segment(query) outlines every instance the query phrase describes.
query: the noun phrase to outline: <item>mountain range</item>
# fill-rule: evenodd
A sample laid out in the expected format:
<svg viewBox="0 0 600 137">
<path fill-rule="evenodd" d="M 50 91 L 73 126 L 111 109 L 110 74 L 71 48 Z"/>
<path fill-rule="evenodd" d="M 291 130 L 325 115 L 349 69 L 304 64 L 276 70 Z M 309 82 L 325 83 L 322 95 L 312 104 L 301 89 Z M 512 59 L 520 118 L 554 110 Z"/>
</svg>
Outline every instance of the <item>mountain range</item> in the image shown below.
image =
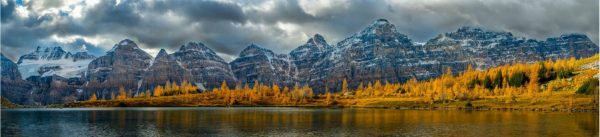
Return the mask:
<svg viewBox="0 0 600 137">
<path fill-rule="evenodd" d="M 360 31 L 335 44 L 329 44 L 322 35 L 316 34 L 288 54 L 276 53 L 257 44 L 251 44 L 241 51 L 239 57 L 228 63 L 201 42 L 190 42 L 180 46 L 179 50 L 169 54 L 163 49 L 154 57 L 138 47 L 134 41 L 127 39 L 121 41 L 103 56 L 97 57 L 84 52 L 67 52 L 60 47 L 38 48 L 34 51 L 20 57 L 16 63 L 2 55 L 2 96 L 15 103 L 40 105 L 62 103 L 88 99 L 93 92 L 101 99 L 108 99 L 122 86 L 130 95 L 151 89 L 168 81 L 175 83 L 189 81 L 205 91 L 219 86 L 223 80 L 229 83 L 247 83 L 252 85 L 256 82 L 289 86 L 296 84 L 308 84 L 318 92 L 323 92 L 327 87 L 331 91 L 338 91 L 341 87 L 341 81 L 347 80 L 351 88 L 363 83 L 379 80 L 391 82 L 403 82 L 413 77 L 422 80 L 440 76 L 449 67 L 455 74 L 466 70 L 469 65 L 478 70 L 513 63 L 529 63 L 543 60 L 573 57 L 577 58 L 588 57 L 598 53 L 599 47 L 584 34 L 566 34 L 544 40 L 539 40 L 516 37 L 509 32 L 491 31 L 476 27 L 462 27 L 453 32 L 441 34 L 422 44 L 417 44 L 396 29 L 395 25 L 384 19 L 378 19 Z"/>
</svg>

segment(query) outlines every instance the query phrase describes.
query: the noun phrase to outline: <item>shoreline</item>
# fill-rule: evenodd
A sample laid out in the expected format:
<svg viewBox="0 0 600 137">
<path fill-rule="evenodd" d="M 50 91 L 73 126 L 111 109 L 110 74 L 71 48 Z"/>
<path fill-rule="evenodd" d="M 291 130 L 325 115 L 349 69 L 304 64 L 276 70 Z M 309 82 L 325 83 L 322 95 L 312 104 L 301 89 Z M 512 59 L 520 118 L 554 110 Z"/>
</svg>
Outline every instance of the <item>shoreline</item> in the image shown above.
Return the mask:
<svg viewBox="0 0 600 137">
<path fill-rule="evenodd" d="M 430 107 L 402 106 L 382 106 L 384 105 L 376 106 L 351 106 L 333 105 L 329 106 L 319 105 L 234 105 L 230 106 L 224 105 L 181 105 L 159 106 L 91 106 L 87 107 L 83 106 L 64 106 L 65 104 L 62 105 L 36 106 L 25 107 L 11 108 L 1 108 L 4 109 L 11 109 L 15 110 L 20 109 L 45 108 L 55 108 L 59 109 L 68 108 L 133 108 L 140 107 L 138 108 L 163 107 L 168 107 L 197 108 L 195 107 L 202 108 L 214 107 L 217 108 L 241 108 L 254 107 L 277 108 L 279 107 L 284 108 L 284 107 L 291 108 L 303 108 L 326 109 L 352 109 L 356 108 L 361 109 L 384 109 L 407 110 L 446 110 L 469 111 L 518 111 L 541 112 L 560 112 L 583 113 L 596 113 L 600 112 L 599 109 L 587 109 L 575 108 L 571 109 L 561 108 L 523 108 L 525 107 L 517 108 L 507 108 L 509 107 L 500 108 L 477 106 L 471 108 L 461 107 L 436 107 L 438 106 Z"/>
</svg>

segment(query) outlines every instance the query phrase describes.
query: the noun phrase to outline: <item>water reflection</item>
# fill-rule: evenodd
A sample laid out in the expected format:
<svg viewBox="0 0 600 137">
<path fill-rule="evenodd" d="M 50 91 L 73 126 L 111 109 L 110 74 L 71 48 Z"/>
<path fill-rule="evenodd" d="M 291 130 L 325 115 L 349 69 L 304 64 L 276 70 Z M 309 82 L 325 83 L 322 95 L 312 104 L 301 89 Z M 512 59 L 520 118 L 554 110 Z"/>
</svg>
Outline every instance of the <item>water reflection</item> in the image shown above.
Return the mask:
<svg viewBox="0 0 600 137">
<path fill-rule="evenodd" d="M 2 136 L 137 136 L 266 136 L 392 136 L 396 135 L 405 136 L 569 136 L 598 136 L 598 113 L 564 113 L 554 112 L 550 113 L 530 112 L 480 111 L 407 110 L 371 109 L 321 109 L 299 108 L 104 108 L 102 109 L 38 109 L 2 110 Z"/>
</svg>

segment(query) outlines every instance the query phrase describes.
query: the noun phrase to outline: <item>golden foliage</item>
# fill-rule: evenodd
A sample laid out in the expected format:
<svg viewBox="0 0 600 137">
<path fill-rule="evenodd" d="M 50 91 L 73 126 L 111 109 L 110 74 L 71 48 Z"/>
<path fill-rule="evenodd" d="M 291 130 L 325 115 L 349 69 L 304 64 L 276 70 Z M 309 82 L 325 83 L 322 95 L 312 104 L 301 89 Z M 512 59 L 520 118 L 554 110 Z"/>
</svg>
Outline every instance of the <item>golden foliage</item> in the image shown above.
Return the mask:
<svg viewBox="0 0 600 137">
<path fill-rule="evenodd" d="M 534 98 L 551 96 L 557 94 L 575 94 L 575 88 L 566 88 L 578 86 L 590 77 L 598 74 L 598 69 L 590 69 L 578 70 L 580 66 L 598 59 L 598 55 L 589 58 L 578 60 L 572 58 L 568 59 L 550 60 L 528 64 L 524 63 L 520 64 L 505 65 L 485 70 L 474 70 L 470 64 L 464 72 L 454 73 L 451 68 L 447 68 L 444 74 L 437 78 L 420 81 L 414 76 L 404 83 L 394 83 L 378 80 L 371 82 L 359 83 L 356 88 L 351 89 L 346 78 L 335 87 L 341 87 L 338 92 L 330 92 L 329 85 L 326 86 L 322 94 L 315 95 L 313 88 L 306 84 L 302 85 L 297 83 L 292 86 L 274 84 L 276 83 L 266 84 L 260 83 L 256 80 L 252 83 L 237 83 L 232 90 L 226 81 L 222 82 L 220 88 L 214 88 L 210 91 L 198 92 L 198 87 L 186 81 L 179 83 L 166 81 L 164 85 L 158 85 L 153 89 L 137 94 L 136 98 L 161 98 L 165 96 L 171 96 L 188 100 L 193 100 L 197 97 L 201 97 L 200 100 L 210 100 L 217 104 L 230 106 L 236 105 L 332 105 L 338 102 L 347 103 L 353 100 L 362 100 L 369 99 L 380 100 L 388 98 L 396 98 L 406 100 L 418 101 L 428 104 L 440 103 L 445 104 L 460 101 L 472 101 L 484 99 L 499 99 L 504 103 L 513 103 L 521 98 Z M 116 100 L 123 100 L 128 98 L 127 93 L 124 88 L 120 87 Z"/>
</svg>

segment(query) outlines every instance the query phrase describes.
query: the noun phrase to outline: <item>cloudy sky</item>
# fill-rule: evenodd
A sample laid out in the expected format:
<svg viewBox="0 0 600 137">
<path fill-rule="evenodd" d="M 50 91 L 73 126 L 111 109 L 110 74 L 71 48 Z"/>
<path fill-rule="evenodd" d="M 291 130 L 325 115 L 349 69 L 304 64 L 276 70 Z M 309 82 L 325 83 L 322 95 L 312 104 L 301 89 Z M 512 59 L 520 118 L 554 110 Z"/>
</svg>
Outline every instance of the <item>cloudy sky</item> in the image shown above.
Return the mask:
<svg viewBox="0 0 600 137">
<path fill-rule="evenodd" d="M 461 26 L 477 26 L 491 30 L 512 32 L 516 36 L 541 39 L 558 36 L 565 33 L 584 33 L 598 44 L 598 0 L 414 0 L 296 0 L 267 0 L 263 1 L 227 0 L 208 1 L 194 0 L 171 0 L 167 1 L 151 0 L 89 0 L 85 1 L 69 0 L 1 0 L 1 52 L 13 60 L 39 46 L 61 46 L 69 51 L 88 51 L 96 55 L 102 55 L 116 43 L 126 37 L 135 41 L 142 48 L 154 56 L 162 47 L 170 53 L 175 51 L 181 45 L 190 41 L 199 41 L 216 51 L 225 59 L 229 61 L 236 57 L 243 48 L 252 43 L 256 43 L 279 53 L 286 53 L 305 42 L 308 38 L 316 33 L 322 34 L 329 43 L 335 43 L 360 30 L 378 18 L 385 18 L 395 24 L 398 30 L 407 35 L 415 42 L 423 42 L 439 34 L 455 30 Z"/>
</svg>

